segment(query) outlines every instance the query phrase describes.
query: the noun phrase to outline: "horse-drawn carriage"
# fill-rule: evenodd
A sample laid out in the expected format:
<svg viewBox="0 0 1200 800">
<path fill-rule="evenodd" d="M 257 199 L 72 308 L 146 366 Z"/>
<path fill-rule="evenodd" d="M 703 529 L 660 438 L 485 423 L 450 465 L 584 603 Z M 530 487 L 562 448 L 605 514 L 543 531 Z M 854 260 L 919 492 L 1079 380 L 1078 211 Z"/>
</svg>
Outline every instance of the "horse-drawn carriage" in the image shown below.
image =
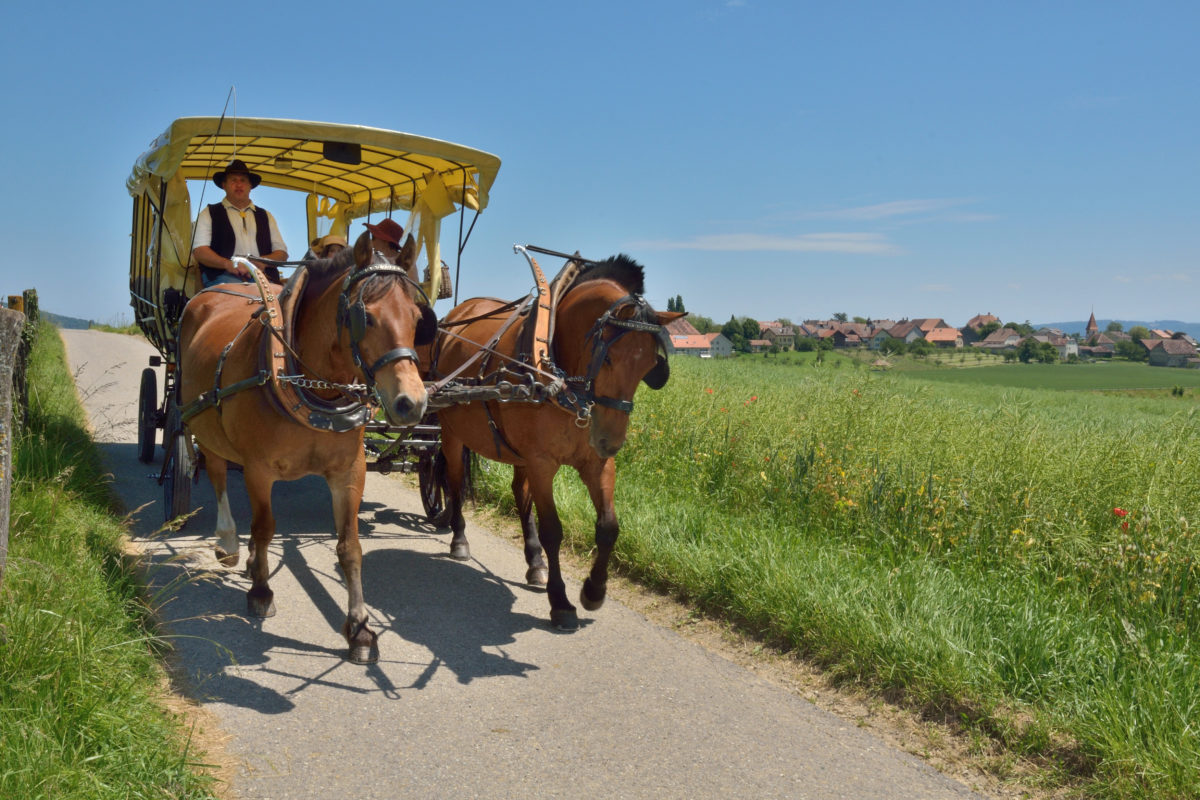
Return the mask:
<svg viewBox="0 0 1200 800">
<path fill-rule="evenodd" d="M 457 215 L 457 245 L 450 256 L 456 272 L 461 269 L 462 253 L 501 164 L 495 155 L 452 143 L 377 128 L 293 120 L 198 117 L 178 119 L 137 159 L 126 185 L 133 199 L 130 289 L 135 322 L 159 352 L 142 372 L 138 404 L 138 457 L 146 464 L 153 460 L 159 429 L 165 454 L 160 477 L 167 520 L 191 511 L 191 484 L 199 474 L 180 419 L 177 391 L 179 325 L 186 302 L 201 290 L 200 269 L 192 255 L 193 210 L 188 182 L 202 186 L 235 156 L 250 164 L 264 187 L 290 190 L 303 195 L 307 243 L 329 233 L 349 239 L 354 221 L 396 215 L 404 220 L 427 264 L 422 289 L 430 300 L 449 297 L 450 279 L 440 248 L 442 221 Z M 426 512 L 432 516 L 443 510 L 434 475 L 437 437 L 436 422 L 398 430 L 374 418 L 367 422 L 368 468 L 380 472 L 418 469 Z M 159 370 L 163 373 L 163 392 L 159 395 Z"/>
<path fill-rule="evenodd" d="M 441 222 L 457 213 L 456 269 L 500 165 L 498 157 L 444 141 L 359 126 L 267 119 L 186 118 L 175 121 L 136 162 L 127 186 L 134 199 L 131 292 L 136 322 L 159 352 L 143 373 L 138 406 L 138 456 L 149 463 L 162 428 L 164 456 L 160 477 L 168 520 L 190 512 L 190 487 L 202 459 L 217 497 L 217 557 L 228 567 L 239 562 L 239 541 L 225 490 L 227 465 L 242 464 L 252 509 L 248 609 L 255 617 L 274 614 L 266 548 L 275 533 L 270 501 L 272 482 L 316 474 L 324 476 L 332 494 L 340 563 L 350 597 L 344 631 L 353 661 L 368 662 L 378 656 L 363 600 L 357 517 L 365 470 L 416 469 L 429 519 L 452 528 L 451 557 L 469 558 L 462 509 L 466 452 L 513 465 L 513 492 L 523 528 L 529 583 L 546 585 L 554 625 L 575 628 L 576 613 L 566 594 L 558 560 L 562 532 L 553 501 L 552 480 L 561 465 L 573 466 L 586 484 L 596 509 L 596 556 L 580 600 L 589 611 L 605 601 L 608 562 L 619 531 L 613 506 L 614 456 L 623 443 L 639 382 L 659 388 L 668 380 L 666 320 L 643 299 L 643 268 L 624 255 L 596 262 L 540 248 L 516 246 L 533 271 L 535 288 L 514 303 L 478 297 L 457 305 L 439 321 L 432 308 L 436 299 L 449 296 L 440 244 Z M 352 220 L 407 213 L 407 240 L 391 254 L 378 250 L 366 233 L 339 255 L 278 264 L 296 270 L 284 283 L 272 283 L 247 258 L 232 257 L 255 281 L 201 289 L 191 238 L 193 214 L 187 180 L 205 181 L 236 157 L 261 178 L 261 185 L 305 193 L 308 241 L 328 232 L 350 239 Z M 562 256 L 566 266 L 549 283 L 529 251 Z M 165 367 L 161 401 L 158 391 L 158 367 Z"/>
</svg>

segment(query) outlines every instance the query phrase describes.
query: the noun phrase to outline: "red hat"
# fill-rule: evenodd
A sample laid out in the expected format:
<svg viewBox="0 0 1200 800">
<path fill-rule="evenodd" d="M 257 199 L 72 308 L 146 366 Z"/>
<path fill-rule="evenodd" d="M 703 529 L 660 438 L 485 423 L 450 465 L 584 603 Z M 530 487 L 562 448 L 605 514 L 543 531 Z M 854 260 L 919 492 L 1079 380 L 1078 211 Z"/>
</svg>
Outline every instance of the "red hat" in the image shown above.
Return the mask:
<svg viewBox="0 0 1200 800">
<path fill-rule="evenodd" d="M 391 218 L 385 218 L 383 221 L 376 225 L 368 223 L 364 223 L 365 227 L 377 238 L 393 243 L 397 246 L 401 246 L 401 240 L 404 234 L 404 229 Z"/>
</svg>

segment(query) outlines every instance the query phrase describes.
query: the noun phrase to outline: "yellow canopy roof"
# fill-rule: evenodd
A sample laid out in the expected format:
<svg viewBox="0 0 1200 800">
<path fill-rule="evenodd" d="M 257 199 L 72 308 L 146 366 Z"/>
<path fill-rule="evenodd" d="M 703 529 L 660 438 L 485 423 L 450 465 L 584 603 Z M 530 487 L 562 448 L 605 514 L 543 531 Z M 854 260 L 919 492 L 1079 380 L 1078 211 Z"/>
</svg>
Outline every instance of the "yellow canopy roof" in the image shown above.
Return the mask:
<svg viewBox="0 0 1200 800">
<path fill-rule="evenodd" d="M 262 185 L 319 194 L 337 201 L 351 218 L 402 209 L 410 211 L 432 178 L 436 194 L 444 186 L 451 201 L 479 210 L 484 209 L 501 162 L 497 156 L 461 145 L 420 136 L 363 126 L 281 119 L 190 117 L 177 119 L 136 161 L 126 186 L 133 197 L 180 172 L 185 179 L 207 180 L 237 157 L 262 178 Z"/>
</svg>

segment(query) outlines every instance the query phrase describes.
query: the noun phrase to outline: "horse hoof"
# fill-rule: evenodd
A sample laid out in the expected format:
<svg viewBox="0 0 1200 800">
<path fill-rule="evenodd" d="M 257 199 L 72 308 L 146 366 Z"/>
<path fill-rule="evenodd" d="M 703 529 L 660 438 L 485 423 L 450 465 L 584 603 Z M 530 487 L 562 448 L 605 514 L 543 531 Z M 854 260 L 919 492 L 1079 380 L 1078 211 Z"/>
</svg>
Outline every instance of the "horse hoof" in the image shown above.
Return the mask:
<svg viewBox="0 0 1200 800">
<path fill-rule="evenodd" d="M 525 579 L 527 584 L 534 586 L 546 586 L 548 583 L 548 569 L 544 567 L 530 567 L 527 571 Z"/>
<path fill-rule="evenodd" d="M 264 618 L 273 617 L 276 613 L 276 609 L 273 602 L 273 593 L 267 592 L 260 595 L 256 595 L 254 589 L 247 593 L 247 604 L 248 614 L 253 617 Z"/>
<path fill-rule="evenodd" d="M 603 587 L 596 592 L 589 577 L 584 583 L 580 593 L 580 602 L 586 611 L 595 611 L 602 607 L 605 601 L 606 591 Z M 590 596 L 593 592 L 599 595 L 595 598 Z"/>
<path fill-rule="evenodd" d="M 577 614 L 574 608 L 567 609 L 551 609 L 550 617 L 552 625 L 559 631 L 575 631 L 579 629 L 579 622 Z"/>
<path fill-rule="evenodd" d="M 238 565 L 240 558 L 239 553 L 235 552 L 230 554 L 217 547 L 215 555 L 222 566 L 232 568 Z"/>
<path fill-rule="evenodd" d="M 466 561 L 471 559 L 469 544 L 464 543 L 460 544 L 455 544 L 451 543 L 450 554 L 451 558 L 455 560 Z"/>
<path fill-rule="evenodd" d="M 377 647 L 373 645 L 362 645 L 349 648 L 348 659 L 353 664 L 365 665 L 377 663 L 379 659 L 379 652 Z"/>
</svg>

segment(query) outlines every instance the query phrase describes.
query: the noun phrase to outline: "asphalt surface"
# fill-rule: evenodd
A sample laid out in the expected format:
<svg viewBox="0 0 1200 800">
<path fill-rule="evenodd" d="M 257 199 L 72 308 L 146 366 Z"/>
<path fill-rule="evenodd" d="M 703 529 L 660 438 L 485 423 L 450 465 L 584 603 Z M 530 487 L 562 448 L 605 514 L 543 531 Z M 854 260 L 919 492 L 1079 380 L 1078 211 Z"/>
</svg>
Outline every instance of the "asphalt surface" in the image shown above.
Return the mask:
<svg viewBox="0 0 1200 800">
<path fill-rule="evenodd" d="M 155 350 L 140 338 L 93 331 L 62 331 L 71 368 L 117 493 L 132 513 L 132 533 L 147 553 L 156 598 L 194 693 L 228 733 L 227 751 L 237 760 L 232 792 L 239 798 L 587 798 L 963 798 L 979 796 L 924 763 L 611 600 L 600 611 L 581 613 L 581 630 L 563 634 L 550 628 L 545 593 L 523 585 L 524 564 L 518 541 L 468 522 L 474 560 L 463 563 L 448 559 L 448 535 L 427 526 L 416 492 L 394 479 L 370 473 L 360 514 L 365 595 L 382 658 L 370 667 L 349 664 L 339 628 L 345 616 L 346 592 L 338 571 L 328 490 L 320 478 L 275 485 L 274 496 L 278 535 L 270 551 L 277 616 L 262 621 L 245 617 L 246 578 L 219 565 L 212 553 L 213 494 L 203 474 L 192 495 L 199 511 L 182 532 L 162 532 L 161 448 L 153 465 L 136 460 L 136 410 L 140 373 Z M 231 498 L 245 546 L 249 505 L 238 473 L 231 473 Z M 577 598 L 580 583 L 568 575 L 568 593 Z"/>
</svg>

